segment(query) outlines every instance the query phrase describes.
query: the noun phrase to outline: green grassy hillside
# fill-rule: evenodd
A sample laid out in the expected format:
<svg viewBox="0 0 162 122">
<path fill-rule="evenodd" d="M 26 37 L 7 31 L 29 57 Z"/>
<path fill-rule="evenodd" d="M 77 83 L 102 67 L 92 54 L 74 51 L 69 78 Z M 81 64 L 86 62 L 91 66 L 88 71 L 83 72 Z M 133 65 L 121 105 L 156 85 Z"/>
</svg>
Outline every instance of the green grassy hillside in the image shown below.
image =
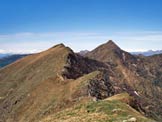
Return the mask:
<svg viewBox="0 0 162 122">
<path fill-rule="evenodd" d="M 138 112 L 127 104 L 120 101 L 121 97 L 126 98 L 124 99 L 129 99 L 129 96 L 126 97 L 125 94 L 121 94 L 118 96 L 117 95 L 115 100 L 115 98 L 110 98 L 112 97 L 108 98 L 112 100 L 103 100 L 95 102 L 93 101 L 87 102 L 83 104 L 75 105 L 74 107 L 70 108 L 49 116 L 41 120 L 43 122 L 154 122 L 154 121 L 145 117 Z M 119 97 L 120 95 L 120 98 L 117 97 Z"/>
</svg>

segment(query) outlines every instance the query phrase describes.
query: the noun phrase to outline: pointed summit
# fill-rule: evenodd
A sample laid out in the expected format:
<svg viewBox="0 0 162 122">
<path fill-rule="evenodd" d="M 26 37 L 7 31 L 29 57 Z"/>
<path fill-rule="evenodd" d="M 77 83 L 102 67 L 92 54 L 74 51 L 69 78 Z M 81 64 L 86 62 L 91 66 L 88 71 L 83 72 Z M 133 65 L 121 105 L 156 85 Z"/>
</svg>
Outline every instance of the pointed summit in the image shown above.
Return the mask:
<svg viewBox="0 0 162 122">
<path fill-rule="evenodd" d="M 55 51 L 62 50 L 62 52 L 63 54 L 74 53 L 72 49 L 62 43 L 55 45 L 44 52 L 51 52 Z"/>
<path fill-rule="evenodd" d="M 114 44 L 116 43 L 112 41 L 114 40 L 108 40 L 107 44 L 108 43 L 110 44 Z"/>
<path fill-rule="evenodd" d="M 64 47 L 66 46 L 62 43 L 58 44 L 52 47 L 52 48 L 59 47 Z"/>
<path fill-rule="evenodd" d="M 93 59 L 104 62 L 115 62 L 117 57 L 121 58 L 120 57 L 120 55 L 121 55 L 123 51 L 111 40 L 108 41 L 108 42 L 99 46 L 90 52 L 87 53 L 86 56 Z"/>
<path fill-rule="evenodd" d="M 116 44 L 114 44 L 116 43 L 111 40 L 110 39 L 107 43 L 103 44 L 103 46 L 108 47 L 110 49 L 120 49 L 120 47 Z"/>
<path fill-rule="evenodd" d="M 86 56 L 93 59 L 104 62 L 108 62 L 115 63 L 125 61 L 125 57 L 127 54 L 127 57 L 129 57 L 133 59 L 133 57 L 131 56 L 132 55 L 124 51 L 119 47 L 111 40 L 108 41 L 108 42 L 99 46 L 90 52 L 87 53 Z"/>
</svg>

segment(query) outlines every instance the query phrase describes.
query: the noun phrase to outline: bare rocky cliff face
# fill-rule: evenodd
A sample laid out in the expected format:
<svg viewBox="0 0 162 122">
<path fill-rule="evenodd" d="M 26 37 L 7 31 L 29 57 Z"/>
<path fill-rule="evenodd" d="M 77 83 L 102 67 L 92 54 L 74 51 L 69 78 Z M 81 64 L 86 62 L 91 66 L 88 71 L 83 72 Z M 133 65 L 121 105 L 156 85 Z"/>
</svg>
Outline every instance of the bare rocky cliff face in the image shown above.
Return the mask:
<svg viewBox="0 0 162 122">
<path fill-rule="evenodd" d="M 87 58 L 85 58 L 77 54 L 73 53 L 69 54 L 67 57 L 66 64 L 65 64 L 63 69 L 62 72 L 62 76 L 68 79 L 75 79 L 79 77 L 84 75 L 97 70 L 107 69 L 108 67 L 108 66 L 101 62 L 99 62 L 95 60 Z"/>
<path fill-rule="evenodd" d="M 100 74 L 96 76 L 98 77 L 94 77 L 96 78 L 90 80 L 88 86 L 88 91 L 89 95 L 93 97 L 97 100 L 101 100 L 106 98 L 109 97 L 114 96 L 112 95 L 117 94 L 117 90 L 116 92 L 115 89 L 108 76 L 106 73 L 107 72 L 103 72 Z"/>
</svg>

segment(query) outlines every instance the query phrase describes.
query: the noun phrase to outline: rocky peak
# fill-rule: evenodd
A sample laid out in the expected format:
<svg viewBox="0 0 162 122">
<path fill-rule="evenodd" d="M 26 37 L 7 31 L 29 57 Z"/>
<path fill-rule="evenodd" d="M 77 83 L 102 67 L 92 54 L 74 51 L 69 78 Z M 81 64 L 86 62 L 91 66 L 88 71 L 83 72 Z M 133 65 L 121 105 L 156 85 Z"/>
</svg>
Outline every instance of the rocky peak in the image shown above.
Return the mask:
<svg viewBox="0 0 162 122">
<path fill-rule="evenodd" d="M 118 50 L 120 49 L 116 43 L 111 40 L 110 39 L 107 43 L 103 44 L 104 47 L 109 49 Z"/>
<path fill-rule="evenodd" d="M 108 42 L 99 46 L 95 49 L 90 52 L 89 52 L 85 55 L 90 58 L 104 62 L 112 62 L 116 61 L 117 58 L 121 58 L 122 53 L 123 51 L 111 40 L 108 41 Z"/>
</svg>

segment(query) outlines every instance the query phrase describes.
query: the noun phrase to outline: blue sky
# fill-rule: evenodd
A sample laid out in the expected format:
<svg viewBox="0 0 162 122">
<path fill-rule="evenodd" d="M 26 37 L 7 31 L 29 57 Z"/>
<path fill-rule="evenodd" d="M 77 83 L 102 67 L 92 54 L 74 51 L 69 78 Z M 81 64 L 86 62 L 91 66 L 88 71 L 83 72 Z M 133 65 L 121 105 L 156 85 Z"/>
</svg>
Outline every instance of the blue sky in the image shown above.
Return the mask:
<svg viewBox="0 0 162 122">
<path fill-rule="evenodd" d="M 118 45 L 125 50 L 130 51 L 140 51 L 147 50 L 151 49 L 156 50 L 162 49 L 162 0 L 0 0 L 0 52 L 3 53 L 11 52 L 18 53 L 25 53 L 36 52 L 44 50 L 56 44 L 61 43 L 65 43 L 65 45 L 70 46 L 73 50 L 77 51 L 86 49 L 91 50 L 98 45 L 106 42 L 110 39 L 114 40 Z"/>
</svg>

